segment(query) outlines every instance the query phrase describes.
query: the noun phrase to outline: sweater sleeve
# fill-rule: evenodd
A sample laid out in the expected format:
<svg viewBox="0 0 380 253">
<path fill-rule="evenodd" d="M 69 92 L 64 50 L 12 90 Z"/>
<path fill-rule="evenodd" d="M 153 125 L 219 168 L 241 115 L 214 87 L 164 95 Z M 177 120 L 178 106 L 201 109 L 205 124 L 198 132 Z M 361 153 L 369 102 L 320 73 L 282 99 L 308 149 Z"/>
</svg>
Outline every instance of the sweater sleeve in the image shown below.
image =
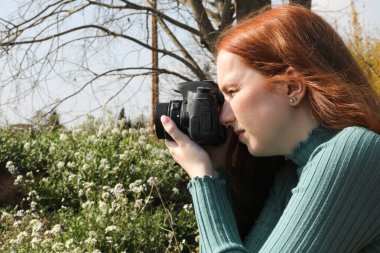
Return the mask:
<svg viewBox="0 0 380 253">
<path fill-rule="evenodd" d="M 374 133 L 358 127 L 353 127 L 344 130 L 334 138 L 317 148 L 308 162 L 299 172 L 300 177 L 297 185 L 292 191 L 292 195 L 278 222 L 271 233 L 265 241 L 259 252 L 320 252 L 329 253 L 358 252 L 367 246 L 379 241 L 380 221 L 380 137 Z"/>
<path fill-rule="evenodd" d="M 203 177 L 196 177 L 190 181 L 188 187 L 193 199 L 193 204 L 199 231 L 200 235 L 201 252 L 247 252 L 243 246 L 239 236 L 232 208 L 228 198 L 225 179 L 206 176 Z"/>
</svg>

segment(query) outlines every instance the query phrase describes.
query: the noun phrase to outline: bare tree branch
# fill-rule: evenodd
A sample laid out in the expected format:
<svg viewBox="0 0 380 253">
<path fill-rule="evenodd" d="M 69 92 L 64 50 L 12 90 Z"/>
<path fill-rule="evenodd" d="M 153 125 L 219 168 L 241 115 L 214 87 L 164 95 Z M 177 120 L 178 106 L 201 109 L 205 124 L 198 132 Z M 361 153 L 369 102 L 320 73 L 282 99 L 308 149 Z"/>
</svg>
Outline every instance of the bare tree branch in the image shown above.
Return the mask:
<svg viewBox="0 0 380 253">
<path fill-rule="evenodd" d="M 200 78 L 200 80 L 204 80 L 205 78 L 205 76 L 203 72 L 197 63 L 177 38 L 171 31 L 169 27 L 165 24 L 164 20 L 159 16 L 158 15 L 158 19 L 159 21 L 161 26 L 173 43 L 179 50 L 188 62 L 193 66 L 196 71 L 197 76 L 201 77 Z M 151 4 L 146 0 L 144 0 L 149 4 Z"/>
<path fill-rule="evenodd" d="M 60 105 L 80 94 L 87 88 L 93 89 L 95 99 L 97 91 L 107 93 L 106 103 L 121 95 L 126 86 L 116 86 L 129 80 L 135 83 L 142 75 L 164 74 L 166 79 L 159 79 L 163 82 L 170 78 L 170 82 L 210 79 L 215 78 L 215 61 L 212 57 L 216 39 L 220 32 L 247 14 L 272 2 L 268 0 L 180 0 L 157 1 L 157 8 L 152 8 L 149 0 L 141 1 L 124 0 L 110 1 L 87 0 L 83 1 L 67 0 L 19 0 L 17 13 L 8 20 L 0 18 L 0 89 L 13 89 L 8 101 L 1 101 L 2 104 L 17 103 L 17 98 L 21 100 L 27 97 L 44 93 L 47 108 L 52 112 Z M 73 91 L 67 92 L 64 98 L 54 102 L 56 96 L 48 87 L 50 80 L 61 82 Z M 151 46 L 150 28 L 148 24 L 149 18 L 154 15 L 160 23 L 157 33 L 161 43 L 158 48 Z M 147 52 L 159 52 L 160 68 L 153 69 L 145 56 Z M 312 0 L 299 2 L 307 5 Z M 110 86 L 116 90 L 109 93 Z M 111 85 L 115 81 L 117 85 Z M 103 96 L 100 100 L 105 101 Z"/>
<path fill-rule="evenodd" d="M 74 27 L 74 28 L 55 34 L 43 38 L 37 39 L 37 38 L 29 40 L 19 41 L 12 41 L 10 42 L 6 41 L 0 43 L 0 47 L 5 47 L 17 45 L 28 44 L 33 44 L 42 42 L 50 40 L 70 33 L 80 30 L 85 30 L 91 28 L 97 29 L 102 31 L 109 35 L 123 38 L 131 41 L 152 51 L 156 51 L 165 55 L 170 56 L 181 62 L 194 72 L 196 75 L 197 73 L 200 80 L 204 77 L 200 74 L 202 73 L 198 73 L 195 67 L 185 60 L 177 55 L 169 51 L 160 49 L 154 48 L 149 45 L 144 43 L 137 39 L 127 35 L 118 33 L 110 30 L 104 27 L 97 25 L 84 25 L 82 26 Z"/>
<path fill-rule="evenodd" d="M 131 9 L 145 11 L 152 13 L 162 18 L 176 26 L 185 30 L 198 36 L 200 35 L 200 32 L 192 27 L 182 23 L 166 15 L 165 14 L 150 7 L 142 6 L 138 5 L 126 0 L 119 0 L 125 3 L 125 5 L 123 6 L 118 6 L 106 4 L 94 1 L 88 0 L 88 2 L 92 4 L 109 8 L 126 9 Z"/>
<path fill-rule="evenodd" d="M 215 30 L 211 23 L 209 18 L 208 17 L 205 9 L 203 5 L 202 0 L 185 0 L 184 3 L 188 5 L 192 10 L 192 12 L 199 27 L 201 36 L 200 39 L 201 39 L 201 43 L 205 46 L 212 52 L 214 52 L 214 47 L 215 41 L 219 33 L 219 31 Z"/>
</svg>

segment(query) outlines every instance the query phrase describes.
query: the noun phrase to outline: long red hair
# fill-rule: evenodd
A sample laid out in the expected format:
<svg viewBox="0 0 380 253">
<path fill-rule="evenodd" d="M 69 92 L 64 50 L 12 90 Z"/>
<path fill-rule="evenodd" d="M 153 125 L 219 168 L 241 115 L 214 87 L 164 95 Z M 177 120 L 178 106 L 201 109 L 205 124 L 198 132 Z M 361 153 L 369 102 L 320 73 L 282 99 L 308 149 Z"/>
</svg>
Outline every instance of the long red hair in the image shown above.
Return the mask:
<svg viewBox="0 0 380 253">
<path fill-rule="evenodd" d="M 307 87 L 307 98 L 315 118 L 324 127 L 334 129 L 342 129 L 349 126 L 363 126 L 380 134 L 380 110 L 379 99 L 343 41 L 333 28 L 318 15 L 303 7 L 291 5 L 284 5 L 249 17 L 222 33 L 217 44 L 217 54 L 221 49 L 238 55 L 250 66 L 272 79 L 273 85 L 280 85 L 286 82 L 304 82 Z M 291 67 L 301 74 L 297 77 L 287 76 L 285 71 Z"/>
<path fill-rule="evenodd" d="M 272 81 L 273 87 L 289 82 L 303 82 L 307 88 L 306 98 L 315 119 L 324 127 L 338 130 L 350 126 L 363 126 L 380 134 L 380 104 L 379 99 L 343 41 L 333 28 L 318 15 L 303 7 L 291 5 L 285 5 L 272 9 L 266 8 L 259 13 L 255 13 L 226 30 L 221 34 L 217 43 L 216 57 L 222 49 L 241 57 L 247 65 L 259 71 Z M 265 201 L 276 170 L 288 163 L 280 158 L 259 158 L 250 156 L 247 151 L 241 144 L 230 146 L 230 156 L 229 163 L 232 188 L 232 195 L 238 227 L 241 237 L 245 236 L 251 228 Z M 289 67 L 295 70 L 301 75 L 291 76 L 287 75 Z"/>
</svg>

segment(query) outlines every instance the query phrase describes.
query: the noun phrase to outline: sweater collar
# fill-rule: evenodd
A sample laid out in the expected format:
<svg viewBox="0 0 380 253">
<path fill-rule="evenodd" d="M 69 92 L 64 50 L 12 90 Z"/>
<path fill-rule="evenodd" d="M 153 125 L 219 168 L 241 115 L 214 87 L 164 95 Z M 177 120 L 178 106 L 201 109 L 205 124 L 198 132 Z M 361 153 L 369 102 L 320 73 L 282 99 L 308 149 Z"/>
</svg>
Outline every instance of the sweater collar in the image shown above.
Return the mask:
<svg viewBox="0 0 380 253">
<path fill-rule="evenodd" d="M 325 142 L 326 142 L 336 135 L 338 131 L 334 130 L 327 129 L 320 126 L 318 126 L 309 133 L 307 138 L 299 143 L 293 150 L 291 154 L 285 156 L 285 159 L 290 160 L 299 166 L 304 166 L 308 161 L 311 155 L 318 146 Z"/>
</svg>

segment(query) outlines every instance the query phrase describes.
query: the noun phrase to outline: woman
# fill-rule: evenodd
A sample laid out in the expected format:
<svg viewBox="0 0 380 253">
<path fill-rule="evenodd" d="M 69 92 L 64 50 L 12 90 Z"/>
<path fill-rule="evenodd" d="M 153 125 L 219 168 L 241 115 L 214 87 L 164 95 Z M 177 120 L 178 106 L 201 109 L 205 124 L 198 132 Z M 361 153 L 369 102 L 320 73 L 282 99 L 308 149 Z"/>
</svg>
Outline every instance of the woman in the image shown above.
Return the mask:
<svg viewBox="0 0 380 253">
<path fill-rule="evenodd" d="M 201 239 L 201 251 L 209 252 L 380 252 L 380 109 L 379 100 L 343 42 L 334 30 L 320 17 L 308 10 L 297 6 L 281 6 L 245 20 L 230 28 L 221 35 L 216 49 L 218 84 L 225 97 L 225 102 L 220 114 L 220 121 L 234 130 L 240 142 L 245 144 L 250 154 L 257 157 L 283 156 L 295 165 L 282 167 L 276 173 L 271 192 L 248 235 L 241 241 L 225 182 L 216 168 L 225 165 L 214 158 L 216 152 L 223 152 L 223 148 L 208 153 L 178 130 L 173 122 L 166 115 L 161 118 L 164 128 L 175 141 L 165 141 L 174 159 L 184 168 L 191 178 L 189 189 L 192 196 Z"/>
</svg>

